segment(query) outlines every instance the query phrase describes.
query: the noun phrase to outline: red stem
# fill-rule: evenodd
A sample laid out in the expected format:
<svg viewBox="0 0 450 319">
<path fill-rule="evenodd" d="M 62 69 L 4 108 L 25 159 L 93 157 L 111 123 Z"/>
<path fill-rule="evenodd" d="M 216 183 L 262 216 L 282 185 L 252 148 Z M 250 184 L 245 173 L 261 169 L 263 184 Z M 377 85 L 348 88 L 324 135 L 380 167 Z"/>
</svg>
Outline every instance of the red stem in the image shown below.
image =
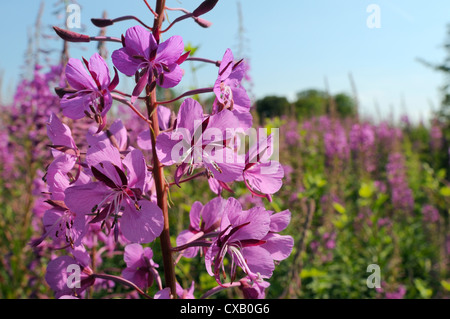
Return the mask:
<svg viewBox="0 0 450 319">
<path fill-rule="evenodd" d="M 163 213 L 164 219 L 163 231 L 160 236 L 160 241 L 162 253 L 164 269 L 165 286 L 170 288 L 172 297 L 173 298 L 177 298 L 176 289 L 176 281 L 174 265 L 172 253 L 172 248 L 170 240 L 170 231 L 168 208 L 168 200 L 167 187 L 164 176 L 164 169 L 158 158 L 156 151 L 156 137 L 160 134 L 158 117 L 156 109 L 158 105 L 156 99 L 156 87 L 151 90 L 148 84 L 146 88 L 147 97 L 146 102 L 149 119 L 152 122 L 150 132 L 152 144 L 153 162 L 153 175 L 157 196 L 157 202 Z M 156 13 L 153 28 L 154 37 L 159 39 L 159 34 L 164 16 L 165 0 L 156 0 Z"/>
</svg>

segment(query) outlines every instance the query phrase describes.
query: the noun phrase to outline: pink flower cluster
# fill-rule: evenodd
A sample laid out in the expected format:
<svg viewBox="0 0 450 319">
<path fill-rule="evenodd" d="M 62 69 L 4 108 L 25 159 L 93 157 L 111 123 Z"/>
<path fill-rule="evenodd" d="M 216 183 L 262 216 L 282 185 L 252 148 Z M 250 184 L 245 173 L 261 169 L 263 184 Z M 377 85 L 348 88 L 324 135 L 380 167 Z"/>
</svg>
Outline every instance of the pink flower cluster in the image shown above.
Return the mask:
<svg viewBox="0 0 450 319">
<path fill-rule="evenodd" d="M 70 58 L 65 69 L 68 86 L 56 89 L 61 99 L 62 117 L 52 112 L 46 124 L 53 160 L 48 166 L 45 177 L 48 209 L 43 214 L 44 233 L 34 241 L 34 246 L 44 245 L 48 238 L 52 240 L 52 247 L 66 250 L 69 255 L 59 256 L 48 264 L 46 279 L 58 297 L 84 296 L 87 288 L 108 280 L 134 287 L 141 295 L 149 297 L 144 291 L 156 282 L 160 291 L 153 298 L 174 298 L 173 288 L 163 287 L 151 248 L 144 245 L 163 235 L 168 223 L 167 206 L 162 202 L 169 187 L 206 177 L 215 198 L 205 205 L 197 201 L 191 208 L 189 229 L 179 234 L 177 241 L 178 247 L 162 252 L 164 260 L 177 252 L 193 259 L 201 249 L 207 272 L 214 277 L 221 288 L 240 287 L 246 296 L 264 297 L 264 291 L 277 263 L 290 255 L 293 247 L 293 237 L 277 234 L 286 228 L 291 220 L 289 210 L 277 213 L 259 206 L 244 211 L 238 200 L 231 197 L 227 200 L 222 197 L 222 191 L 232 191 L 232 182 L 243 182 L 253 196 L 269 199 L 281 188 L 284 172 L 280 162 L 270 159 L 274 152 L 273 136 L 258 135 L 257 143 L 243 154 L 238 147 L 246 143 L 237 132 L 244 132 L 252 127 L 251 102 L 241 82 L 247 69 L 244 60 L 236 61 L 230 49 L 226 50 L 222 60 L 213 62 L 219 69 L 212 88 L 190 91 L 171 101 L 152 101 L 156 87 L 173 88 L 181 82 L 184 74 L 181 66 L 189 57 L 189 52 L 184 52 L 183 37 L 174 35 L 161 43 L 161 29 L 138 25 L 128 29 L 118 42 L 122 46 L 113 52 L 114 76 L 103 58 L 97 52 L 88 60 Z M 101 264 L 99 249 L 104 253 L 117 251 L 117 244 L 125 245 L 124 256 L 126 267 L 120 276 L 97 273 L 94 266 Z M 120 118 L 110 123 L 111 113 L 115 101 L 130 109 L 147 128 L 135 132 L 143 126 L 126 127 Z M 171 103 L 184 97 L 213 91 L 215 99 L 209 115 L 198 101 L 188 97 L 183 101 L 176 115 L 169 107 Z M 65 118 L 77 121 L 83 118 L 91 119 L 92 126 L 86 131 L 82 143 L 77 143 Z M 119 73 L 136 78 L 136 84 L 130 95 L 116 90 L 119 83 Z M 212 9 L 217 1 L 206 1 L 190 15 L 197 23 L 206 24 L 198 16 Z M 70 275 L 67 271 L 68 265 L 75 265 L 82 270 L 76 285 L 67 286 Z M 57 29 L 65 40 L 76 42 L 96 39 Z M 194 284 L 186 291 L 176 282 L 176 295 L 180 298 L 193 298 Z M 161 179 L 160 170 L 174 165 L 173 184 Z M 225 270 L 225 257 L 229 258 L 231 282 L 227 283 L 220 276 Z M 142 114 L 138 105 L 143 99 L 152 109 L 146 117 Z M 237 266 L 243 270 L 244 277 L 237 280 Z M 96 19 L 97 24 L 107 24 L 114 20 Z M 157 115 L 158 123 L 156 127 L 153 112 Z M 147 150 L 154 156 L 146 158 Z M 95 247 L 96 254 L 89 253 Z"/>
</svg>

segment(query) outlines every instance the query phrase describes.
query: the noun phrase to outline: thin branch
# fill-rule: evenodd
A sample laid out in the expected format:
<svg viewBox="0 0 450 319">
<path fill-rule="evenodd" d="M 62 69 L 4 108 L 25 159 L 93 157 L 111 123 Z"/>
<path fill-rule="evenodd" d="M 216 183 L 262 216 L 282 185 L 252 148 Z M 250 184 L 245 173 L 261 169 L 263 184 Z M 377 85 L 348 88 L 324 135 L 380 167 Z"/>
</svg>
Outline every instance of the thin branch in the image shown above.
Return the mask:
<svg viewBox="0 0 450 319">
<path fill-rule="evenodd" d="M 145 117 L 140 111 L 135 108 L 133 104 L 124 98 L 123 98 L 120 96 L 113 94 L 112 93 L 112 98 L 117 101 L 131 108 L 139 117 L 145 121 L 150 125 L 152 122 Z"/>
<path fill-rule="evenodd" d="M 92 277 L 102 279 L 109 280 L 122 284 L 131 288 L 135 289 L 139 294 L 148 299 L 153 299 L 152 297 L 148 295 L 142 290 L 133 283 L 123 278 L 114 275 L 106 274 L 93 274 Z"/>
<path fill-rule="evenodd" d="M 216 61 L 208 59 L 196 57 L 189 57 L 185 60 L 188 61 L 196 61 L 208 63 L 215 64 L 218 68 L 220 65 L 221 61 L 216 60 Z"/>
<path fill-rule="evenodd" d="M 178 182 L 178 184 L 175 182 L 170 183 L 169 186 L 169 187 L 190 181 L 201 176 L 204 176 L 206 173 L 206 171 L 202 171 L 204 172 L 200 172 L 192 176 Z"/>
<path fill-rule="evenodd" d="M 223 284 L 223 286 L 218 286 L 211 289 L 204 294 L 200 299 L 205 299 L 225 289 L 231 288 L 234 287 L 240 287 L 241 285 L 242 284 L 238 281 L 239 282 L 235 282 L 227 284 Z"/>
<path fill-rule="evenodd" d="M 113 19 L 112 21 L 113 23 L 128 20 L 135 20 L 143 26 L 151 31 L 152 29 L 151 27 L 147 25 L 139 19 L 138 18 L 134 16 L 128 15 L 129 16 L 125 16 Z"/>
<path fill-rule="evenodd" d="M 158 18 L 159 15 L 154 11 L 148 3 L 147 0 L 144 0 L 144 1 L 148 8 L 152 13 L 155 17 L 156 18 Z"/>
<path fill-rule="evenodd" d="M 88 38 L 92 41 L 106 41 L 113 42 L 122 43 L 122 40 L 118 38 L 107 36 L 96 36 Z"/>
<path fill-rule="evenodd" d="M 177 97 L 171 100 L 165 101 L 159 101 L 155 103 L 157 104 L 168 104 L 176 101 L 184 97 L 193 95 L 205 93 L 209 93 L 213 92 L 214 88 L 211 87 L 209 88 L 196 89 L 194 90 L 188 91 Z"/>
<path fill-rule="evenodd" d="M 162 33 L 166 32 L 172 28 L 172 26 L 179 22 L 189 18 L 193 17 L 193 14 L 191 13 L 187 14 L 186 14 L 177 18 L 165 29 L 160 32 Z"/>
</svg>

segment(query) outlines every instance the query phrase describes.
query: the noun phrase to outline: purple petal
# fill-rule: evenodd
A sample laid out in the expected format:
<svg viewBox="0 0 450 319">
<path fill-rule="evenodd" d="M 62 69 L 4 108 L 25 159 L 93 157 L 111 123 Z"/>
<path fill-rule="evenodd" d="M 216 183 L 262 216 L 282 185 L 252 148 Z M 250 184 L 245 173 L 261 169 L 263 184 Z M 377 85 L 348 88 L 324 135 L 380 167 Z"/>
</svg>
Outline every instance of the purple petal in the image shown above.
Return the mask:
<svg viewBox="0 0 450 319">
<path fill-rule="evenodd" d="M 150 130 L 146 130 L 144 131 L 138 135 L 137 139 L 137 143 L 140 149 L 151 151 L 152 149 L 152 144 L 150 134 Z"/>
<path fill-rule="evenodd" d="M 207 129 L 216 128 L 222 131 L 228 130 L 229 136 L 224 132 L 221 140 L 225 140 L 226 137 L 230 137 L 235 135 L 234 132 L 240 128 L 239 121 L 233 113 L 226 109 L 218 113 L 213 115 L 210 117 Z"/>
<path fill-rule="evenodd" d="M 147 58 L 150 56 L 150 52 L 157 48 L 157 44 L 153 36 L 150 31 L 142 26 L 138 25 L 133 27 L 132 27 L 127 30 L 125 36 L 125 44 L 127 49 L 132 50 L 134 55 L 139 55 Z"/>
<path fill-rule="evenodd" d="M 77 90 L 92 89 L 97 89 L 97 86 L 91 76 L 85 68 L 82 62 L 78 59 L 70 58 L 65 69 L 65 73 L 67 80 L 71 87 Z"/>
<path fill-rule="evenodd" d="M 218 147 L 214 149 L 205 148 L 204 153 L 208 155 L 203 157 L 203 162 L 204 166 L 208 168 L 214 174 L 214 178 L 221 182 L 227 183 L 238 180 L 240 178 L 245 167 L 244 158 L 235 153 L 229 148 Z M 220 171 L 216 169 L 219 167 Z"/>
<path fill-rule="evenodd" d="M 158 79 L 158 85 L 163 88 L 170 88 L 174 87 L 179 84 L 179 83 L 182 79 L 184 72 L 178 64 L 173 65 L 175 66 L 173 70 L 170 71 L 172 72 L 164 72 L 164 75 L 162 83 L 160 79 L 159 77 Z"/>
<path fill-rule="evenodd" d="M 240 83 L 244 77 L 248 68 L 248 65 L 244 62 L 246 61 L 242 61 L 235 67 L 233 69 L 231 73 L 228 78 L 232 80 L 236 80 Z"/>
<path fill-rule="evenodd" d="M 230 73 L 231 74 L 234 61 L 234 57 L 232 51 L 229 49 L 227 49 L 224 55 L 220 64 L 219 71 L 219 79 L 223 80 L 229 77 Z"/>
<path fill-rule="evenodd" d="M 200 230 L 200 222 L 201 220 L 203 207 L 204 207 L 202 203 L 198 201 L 197 201 L 192 204 L 191 209 L 189 214 L 190 220 L 190 228 L 191 228 L 198 231 Z"/>
<path fill-rule="evenodd" d="M 133 58 L 132 57 L 132 53 L 129 49 L 125 48 L 121 48 L 113 52 L 111 58 L 115 67 L 122 73 L 128 76 L 132 76 L 135 75 L 136 71 L 143 67 L 143 61 Z"/>
<path fill-rule="evenodd" d="M 91 166 L 96 166 L 103 162 L 110 162 L 120 168 L 123 168 L 120 153 L 118 149 L 113 146 L 109 143 L 101 141 L 96 144 L 91 146 L 88 150 L 86 156 L 86 163 Z"/>
<path fill-rule="evenodd" d="M 236 209 L 228 210 L 228 203 L 225 212 L 230 212 L 227 214 L 230 224 L 235 226 L 242 225 L 248 223 L 248 225 L 243 227 L 230 237 L 229 241 L 234 241 L 250 239 L 254 239 L 259 240 L 263 238 L 267 235 L 270 230 L 270 217 L 268 212 L 262 207 L 255 207 L 247 211 L 244 211 L 238 214 Z M 236 207 L 236 204 L 233 204 L 233 207 Z"/>
<path fill-rule="evenodd" d="M 124 250 L 124 260 L 128 268 L 135 268 L 145 266 L 145 263 L 142 257 L 143 257 L 144 253 L 144 248 L 139 244 L 134 243 L 126 246 Z"/>
<path fill-rule="evenodd" d="M 183 154 L 187 151 L 185 146 L 187 142 L 183 135 L 178 135 L 179 139 L 172 140 L 172 137 L 175 138 L 177 137 L 177 133 L 182 130 L 177 130 L 176 132 L 166 133 L 164 132 L 158 135 L 156 142 L 156 150 L 158 158 L 163 165 L 168 166 L 172 165 L 178 162 L 182 159 Z"/>
<path fill-rule="evenodd" d="M 126 155 L 123 161 L 123 163 L 127 168 L 128 186 L 131 188 L 138 188 L 143 189 L 145 181 L 146 174 L 147 168 L 144 156 L 140 150 L 135 149 Z"/>
<path fill-rule="evenodd" d="M 160 130 L 164 130 L 163 131 L 168 129 L 172 114 L 172 110 L 169 108 L 162 105 L 159 105 L 157 111 Z"/>
<path fill-rule="evenodd" d="M 62 109 L 63 115 L 69 118 L 76 120 L 80 119 L 86 116 L 85 110 L 89 110 L 89 106 L 92 102 L 92 92 L 88 92 L 86 93 L 80 93 L 75 97 L 71 99 L 71 95 L 66 95 L 62 98 L 60 103 Z"/>
<path fill-rule="evenodd" d="M 279 232 L 284 230 L 289 225 L 291 218 L 291 212 L 288 210 L 284 210 L 284 211 L 274 214 L 270 216 L 270 231 L 273 232 Z"/>
<path fill-rule="evenodd" d="M 221 197 L 216 197 L 206 204 L 203 208 L 202 213 L 202 217 L 204 225 L 203 227 L 205 231 L 213 231 L 220 226 L 219 222 L 222 217 L 225 208 L 227 204 L 227 200 Z"/>
<path fill-rule="evenodd" d="M 63 124 L 57 116 L 52 112 L 50 116 L 49 121 L 47 124 L 47 134 L 50 139 L 54 145 L 62 145 L 76 149 L 77 148 L 72 136 L 70 128 L 65 124 Z"/>
<path fill-rule="evenodd" d="M 210 178 L 208 178 L 209 188 L 210 186 L 211 191 L 217 195 L 219 195 L 221 194 L 223 189 L 222 188 L 218 180 L 212 177 Z"/>
<path fill-rule="evenodd" d="M 277 234 L 273 234 L 271 233 L 265 237 L 266 243 L 260 246 L 269 252 L 274 260 L 280 261 L 288 258 L 291 253 L 293 248 L 294 242 L 293 238 L 290 236 L 284 236 Z"/>
<path fill-rule="evenodd" d="M 126 129 L 120 119 L 118 119 L 112 123 L 109 129 L 116 141 L 120 150 L 126 150 L 128 143 L 128 137 Z M 104 131 L 96 133 L 97 129 L 96 127 L 90 127 L 86 138 L 89 145 L 93 145 L 101 141 L 107 143 L 111 143 L 111 142 L 107 135 Z"/>
<path fill-rule="evenodd" d="M 103 121 L 106 125 L 106 115 L 107 113 L 111 108 L 113 101 L 111 93 L 108 91 L 103 95 L 104 105 L 102 110 L 101 113 L 102 116 L 104 121 Z"/>
<path fill-rule="evenodd" d="M 67 281 L 69 275 L 66 268 L 70 265 L 77 265 L 76 260 L 69 256 L 62 256 L 57 258 L 50 261 L 47 266 L 47 270 L 45 276 L 46 281 L 52 289 L 56 292 L 65 290 L 69 290 L 68 285 L 67 287 L 68 279 Z"/>
<path fill-rule="evenodd" d="M 251 247 L 244 247 L 242 251 L 244 257 L 247 262 L 248 266 L 253 273 L 259 273 L 264 278 L 269 278 L 272 276 L 275 266 L 271 254 L 265 249 L 260 246 L 253 246 Z"/>
<path fill-rule="evenodd" d="M 164 220 L 162 210 L 155 204 L 146 200 L 142 200 L 137 203 L 140 205 L 140 210 L 136 210 L 132 204 L 125 205 L 125 208 L 121 220 L 121 229 L 125 238 L 134 243 L 149 243 L 156 239 L 161 233 L 163 229 Z"/>
<path fill-rule="evenodd" d="M 64 191 L 70 186 L 70 182 L 66 174 L 73 168 L 76 159 L 71 156 L 63 155 L 55 159 L 49 167 L 47 171 L 47 179 L 48 191 L 52 193 L 52 200 L 64 200 Z"/>
<path fill-rule="evenodd" d="M 195 126 L 195 122 L 199 123 L 199 124 L 203 122 L 203 109 L 199 102 L 191 98 L 186 98 L 180 106 L 177 118 L 177 128 L 184 128 L 189 130 L 192 134 L 194 130 Z"/>
<path fill-rule="evenodd" d="M 147 271 L 141 270 L 137 270 L 134 268 L 128 268 L 128 267 L 122 271 L 122 277 L 127 280 L 132 282 L 139 287 L 139 288 L 144 289 L 148 287 L 148 278 L 149 274 Z"/>
<path fill-rule="evenodd" d="M 282 179 L 284 176 L 284 171 L 280 163 L 272 161 L 268 163 L 259 163 L 244 171 L 244 177 L 252 189 L 256 190 L 261 193 L 266 194 L 274 194 L 281 188 L 282 184 Z"/>
<path fill-rule="evenodd" d="M 176 245 L 179 246 L 186 244 L 195 234 L 192 232 L 188 230 L 184 230 L 178 235 L 176 241 Z M 198 254 L 199 248 L 197 247 L 191 247 L 182 251 L 183 256 L 187 258 L 193 258 Z"/>
<path fill-rule="evenodd" d="M 66 189 L 65 194 L 65 203 L 70 210 L 76 213 L 87 214 L 92 213 L 93 208 L 101 202 L 112 191 L 102 183 L 98 182 L 92 182 L 85 185 L 75 186 Z"/>
<path fill-rule="evenodd" d="M 171 289 L 168 287 L 159 291 L 154 295 L 154 299 L 170 299 L 171 297 Z"/>
<path fill-rule="evenodd" d="M 133 104 L 142 92 L 148 83 L 149 79 L 149 74 L 150 70 L 148 68 L 147 70 L 142 76 L 137 83 L 134 89 L 133 88 L 132 96 L 130 100 L 131 103 Z"/>
<path fill-rule="evenodd" d="M 108 88 L 110 84 L 110 80 L 109 69 L 104 59 L 97 53 L 96 53 L 91 56 L 91 57 L 89 61 L 89 71 L 95 74 L 96 79 L 100 85 L 102 89 L 106 89 Z"/>
<path fill-rule="evenodd" d="M 233 98 L 234 105 L 233 106 L 234 109 L 240 112 L 249 112 L 250 109 L 252 104 L 246 90 L 242 87 L 231 86 L 232 90 Z"/>
<path fill-rule="evenodd" d="M 184 50 L 183 38 L 180 36 L 173 36 L 168 39 L 160 44 L 158 47 L 157 56 L 155 62 L 165 63 L 167 65 L 176 64 L 181 55 L 183 54 Z"/>
</svg>

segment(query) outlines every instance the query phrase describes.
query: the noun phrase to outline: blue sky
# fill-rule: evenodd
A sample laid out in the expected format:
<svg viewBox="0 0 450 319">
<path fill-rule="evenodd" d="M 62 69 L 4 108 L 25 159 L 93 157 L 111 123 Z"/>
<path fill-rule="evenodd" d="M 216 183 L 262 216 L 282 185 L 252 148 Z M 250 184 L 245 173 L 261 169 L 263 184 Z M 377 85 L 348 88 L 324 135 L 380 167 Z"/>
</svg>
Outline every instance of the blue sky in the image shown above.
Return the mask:
<svg viewBox="0 0 450 319">
<path fill-rule="evenodd" d="M 398 117 L 400 113 L 406 112 L 415 120 L 429 115 L 431 105 L 438 107 L 440 98 L 438 89 L 444 79 L 442 75 L 431 70 L 416 61 L 419 57 L 434 62 L 441 62 L 446 56 L 442 47 L 446 34 L 446 24 L 450 22 L 450 1 L 441 0 L 430 2 L 415 0 L 286 0 L 282 1 L 256 0 L 240 0 L 242 8 L 245 43 L 245 55 L 250 59 L 253 82 L 253 93 L 256 99 L 270 94 L 285 96 L 292 100 L 297 92 L 310 88 L 324 89 L 326 77 L 331 93 L 352 92 L 349 77 L 350 72 L 355 82 L 363 114 L 376 117 L 375 104 L 379 105 L 379 112 L 382 118 Z M 20 0 L 16 1 L 3 1 L 0 5 L 0 26 L 2 41 L 0 68 L 4 73 L 3 91 L 9 91 L 18 78 L 17 70 L 23 63 L 23 58 L 26 48 L 28 30 L 34 23 L 39 6 L 40 0 Z M 166 36 L 178 34 L 184 37 L 185 42 L 200 46 L 197 56 L 220 60 L 227 47 L 238 51 L 238 0 L 220 0 L 215 9 L 203 17 L 214 23 L 209 29 L 202 29 L 188 19 L 174 26 Z M 90 22 L 91 17 L 100 17 L 105 8 L 111 18 L 125 15 L 135 15 L 150 23 L 151 17 L 142 0 L 120 0 L 97 1 L 78 0 L 81 7 L 81 21 L 86 27 L 86 34 L 96 34 L 97 30 Z M 200 87 L 211 86 L 218 72 L 215 67 L 207 65 L 199 70 L 196 76 Z M 368 29 L 366 22 L 370 14 L 366 10 L 371 3 L 380 7 L 381 28 Z M 88 57 L 97 49 L 94 44 L 71 45 L 71 55 L 76 58 Z M 55 0 L 46 0 L 43 22 L 44 26 L 64 23 L 51 14 Z M 183 7 L 192 11 L 202 0 L 167 0 L 167 5 L 173 7 Z M 129 22 L 109 27 L 108 35 L 118 36 L 135 23 Z M 180 90 L 189 88 L 194 82 L 189 65 L 185 65 L 186 75 L 181 84 Z M 60 48 L 61 43 L 56 40 L 47 40 L 43 42 L 44 48 Z M 119 47 L 114 44 L 108 44 L 110 52 Z M 171 13 L 170 17 L 174 19 L 179 13 Z"/>
</svg>

